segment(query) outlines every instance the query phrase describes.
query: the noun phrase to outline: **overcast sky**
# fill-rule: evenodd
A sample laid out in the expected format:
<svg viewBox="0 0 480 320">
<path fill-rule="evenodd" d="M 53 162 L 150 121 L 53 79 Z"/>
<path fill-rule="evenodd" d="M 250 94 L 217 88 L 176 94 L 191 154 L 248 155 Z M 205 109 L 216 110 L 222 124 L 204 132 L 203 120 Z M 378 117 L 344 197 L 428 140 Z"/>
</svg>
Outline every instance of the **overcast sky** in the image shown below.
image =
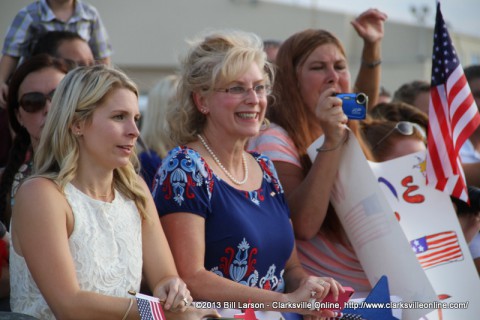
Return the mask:
<svg viewBox="0 0 480 320">
<path fill-rule="evenodd" d="M 435 19 L 436 0 L 267 0 L 265 1 L 281 2 L 289 4 L 295 4 L 307 6 L 315 6 L 326 9 L 345 12 L 353 14 L 358 14 L 370 8 L 376 8 L 388 14 L 390 20 L 400 21 L 410 23 L 414 23 L 418 21 L 410 8 L 415 7 L 417 12 L 423 13 L 423 8 L 427 7 L 428 10 L 424 18 L 426 25 L 433 26 Z M 480 38 L 480 0 L 443 0 L 440 2 L 443 16 L 449 27 L 449 31 L 459 32 L 473 35 Z"/>
</svg>

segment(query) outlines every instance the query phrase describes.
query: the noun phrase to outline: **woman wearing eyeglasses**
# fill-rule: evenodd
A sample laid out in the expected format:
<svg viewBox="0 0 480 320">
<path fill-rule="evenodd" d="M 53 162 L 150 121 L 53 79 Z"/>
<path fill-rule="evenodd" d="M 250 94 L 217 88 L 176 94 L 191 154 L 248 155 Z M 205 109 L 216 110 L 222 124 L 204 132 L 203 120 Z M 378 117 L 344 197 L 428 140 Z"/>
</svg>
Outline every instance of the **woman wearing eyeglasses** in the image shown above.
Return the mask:
<svg viewBox="0 0 480 320">
<path fill-rule="evenodd" d="M 31 174 L 33 159 L 50 106 L 52 96 L 54 91 L 69 69 L 63 60 L 58 59 L 42 54 L 31 58 L 23 63 L 16 71 L 12 77 L 9 87 L 9 97 L 7 106 L 9 122 L 15 136 L 7 164 L 3 173 L 0 184 L 0 209 L 1 221 L 9 228 L 12 207 L 14 203 L 14 197 L 20 183 Z"/>
<path fill-rule="evenodd" d="M 352 287 L 359 291 L 369 291 L 371 286 L 338 218 L 333 209 L 328 204 L 342 154 L 342 147 L 348 136 L 347 123 L 355 134 L 358 130 L 358 123 L 348 120 L 342 109 L 342 100 L 334 95 L 339 93 L 362 92 L 369 96 L 369 105 L 375 105 L 380 87 L 381 63 L 381 43 L 384 33 L 383 26 L 387 16 L 374 8 L 360 15 L 352 24 L 364 43 L 360 72 L 355 87 L 351 82 L 351 77 L 345 50 L 339 39 L 329 31 L 309 29 L 294 34 L 283 42 L 278 52 L 276 60 L 278 71 L 273 88 L 274 103 L 269 108 L 267 117 L 273 124 L 249 143 L 249 149 L 264 153 L 272 159 L 278 171 L 292 215 L 292 219 L 300 260 L 309 273 L 318 276 L 332 276 L 346 286 Z M 308 157 L 307 148 L 323 134 L 324 142 L 313 162 Z M 365 153 L 369 156 L 368 148 L 363 146 Z"/>
<path fill-rule="evenodd" d="M 181 277 L 185 280 L 195 301 L 209 301 L 206 305 L 218 308 L 241 309 L 250 302 L 263 311 L 292 311 L 315 316 L 332 316 L 332 312 L 305 308 L 294 308 L 286 302 L 307 302 L 311 299 L 322 300 L 330 290 L 336 296 L 345 290 L 333 278 L 309 277 L 299 263 L 294 244 L 294 237 L 282 188 L 272 163 L 266 156 L 245 151 L 246 140 L 258 134 L 264 119 L 271 82 L 268 75 L 274 71 L 266 59 L 261 40 L 253 34 L 233 31 L 213 33 L 194 42 L 182 65 L 178 102 L 168 111 L 167 120 L 176 126 L 170 126 L 170 136 L 177 147 L 169 152 L 157 174 L 154 198 Z M 221 310 L 222 316 L 233 316 L 232 311 Z"/>
</svg>

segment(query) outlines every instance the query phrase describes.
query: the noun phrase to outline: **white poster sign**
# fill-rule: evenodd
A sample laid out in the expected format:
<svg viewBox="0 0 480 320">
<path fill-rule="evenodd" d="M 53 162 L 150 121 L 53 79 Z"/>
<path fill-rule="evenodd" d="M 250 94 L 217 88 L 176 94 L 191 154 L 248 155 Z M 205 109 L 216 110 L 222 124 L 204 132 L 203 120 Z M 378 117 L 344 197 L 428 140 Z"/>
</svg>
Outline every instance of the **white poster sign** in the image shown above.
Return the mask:
<svg viewBox="0 0 480 320">
<path fill-rule="evenodd" d="M 405 235 L 395 217 L 392 210 L 355 137 L 352 133 L 343 148 L 343 152 L 340 163 L 337 178 L 332 191 L 331 201 L 372 286 L 385 274 L 388 278 L 391 295 L 398 296 L 405 302 L 431 303 L 436 301 L 436 295 Z M 434 309 L 408 308 L 402 311 L 402 318 L 406 320 L 417 320 Z M 316 149 L 323 144 L 323 136 L 309 146 L 308 153 L 312 160 L 317 154 Z"/>
<path fill-rule="evenodd" d="M 438 300 L 445 308 L 431 313 L 422 319 L 477 319 L 480 314 L 480 280 L 477 273 L 451 201 L 448 194 L 426 185 L 425 170 L 425 152 L 420 152 L 382 163 L 370 163 L 377 178 L 378 183 L 391 207 L 420 263 L 437 294 Z"/>
</svg>

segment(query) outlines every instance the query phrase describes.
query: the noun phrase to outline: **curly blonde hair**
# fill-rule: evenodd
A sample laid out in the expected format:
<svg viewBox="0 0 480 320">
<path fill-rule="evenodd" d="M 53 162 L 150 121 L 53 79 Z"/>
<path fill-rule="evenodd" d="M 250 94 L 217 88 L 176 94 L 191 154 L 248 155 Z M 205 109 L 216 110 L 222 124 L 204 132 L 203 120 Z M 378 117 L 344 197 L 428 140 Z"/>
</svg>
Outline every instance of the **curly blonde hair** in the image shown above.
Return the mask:
<svg viewBox="0 0 480 320">
<path fill-rule="evenodd" d="M 84 121 L 87 123 L 91 121 L 93 114 L 99 105 L 112 90 L 122 88 L 130 90 L 138 97 L 138 91 L 135 83 L 119 70 L 102 65 L 87 67 L 80 67 L 69 72 L 56 89 L 45 125 L 43 129 L 38 149 L 34 161 L 35 175 L 44 177 L 53 180 L 63 192 L 65 187 L 76 175 L 79 157 L 79 145 L 71 129 L 74 124 Z M 129 164 L 123 167 L 114 169 L 113 186 L 128 198 L 134 201 L 142 218 L 146 218 L 146 199 L 143 189 L 139 183 L 137 174 L 139 165 L 136 153 L 132 153 Z"/>
</svg>

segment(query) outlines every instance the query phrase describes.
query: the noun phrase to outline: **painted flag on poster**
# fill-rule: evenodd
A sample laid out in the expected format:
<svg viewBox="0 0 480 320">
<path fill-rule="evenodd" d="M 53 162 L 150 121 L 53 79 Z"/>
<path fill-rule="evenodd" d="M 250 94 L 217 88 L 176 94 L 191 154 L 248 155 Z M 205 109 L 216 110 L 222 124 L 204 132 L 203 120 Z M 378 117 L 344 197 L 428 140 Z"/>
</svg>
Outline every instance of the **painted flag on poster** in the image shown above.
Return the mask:
<svg viewBox="0 0 480 320">
<path fill-rule="evenodd" d="M 382 211 L 382 207 L 376 193 L 375 193 L 363 199 L 351 208 L 344 216 L 344 226 L 351 241 L 358 244 L 359 248 L 371 241 L 377 239 L 390 231 L 389 223 L 387 222 L 387 218 Z"/>
<path fill-rule="evenodd" d="M 158 298 L 138 293 L 135 294 L 135 295 L 140 316 L 142 320 L 166 320 L 160 302 Z"/>
<path fill-rule="evenodd" d="M 410 241 L 413 250 L 416 254 L 417 258 L 424 269 L 431 268 L 443 264 L 463 260 L 463 255 L 459 243 L 457 235 L 454 231 L 447 231 L 426 236 Z"/>
<path fill-rule="evenodd" d="M 447 190 L 449 194 L 464 201 L 468 202 L 468 195 L 464 176 L 458 152 L 464 143 L 480 124 L 480 116 L 476 105 L 459 60 L 451 40 L 440 9 L 440 3 L 437 1 L 437 7 L 432 60 L 432 72 L 429 109 L 429 120 L 426 169 L 427 177 L 427 184 L 434 185 L 436 189 L 443 191 Z"/>
</svg>

